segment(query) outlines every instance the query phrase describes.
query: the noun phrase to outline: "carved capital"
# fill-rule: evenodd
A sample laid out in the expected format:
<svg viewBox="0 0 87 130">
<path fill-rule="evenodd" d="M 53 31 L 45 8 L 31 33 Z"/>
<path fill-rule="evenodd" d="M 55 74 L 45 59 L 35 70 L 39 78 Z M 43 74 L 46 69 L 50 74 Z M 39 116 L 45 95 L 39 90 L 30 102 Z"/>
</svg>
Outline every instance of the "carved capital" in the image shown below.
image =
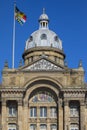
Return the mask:
<svg viewBox="0 0 87 130">
<path fill-rule="evenodd" d="M 58 106 L 61 107 L 63 106 L 63 102 L 62 99 L 59 99 L 58 102 Z"/>
<path fill-rule="evenodd" d="M 6 106 L 6 100 L 4 98 L 2 101 L 2 106 Z"/>
<path fill-rule="evenodd" d="M 24 107 L 28 107 L 28 101 L 24 101 L 24 103 L 23 101 Z"/>
<path fill-rule="evenodd" d="M 85 106 L 85 101 L 84 100 L 80 100 L 80 106 Z"/>
<path fill-rule="evenodd" d="M 20 100 L 18 100 L 18 106 L 22 106 L 22 99 Z"/>
<path fill-rule="evenodd" d="M 63 104 L 64 102 L 64 106 L 69 106 L 69 101 L 66 99 L 65 98 Z"/>
</svg>

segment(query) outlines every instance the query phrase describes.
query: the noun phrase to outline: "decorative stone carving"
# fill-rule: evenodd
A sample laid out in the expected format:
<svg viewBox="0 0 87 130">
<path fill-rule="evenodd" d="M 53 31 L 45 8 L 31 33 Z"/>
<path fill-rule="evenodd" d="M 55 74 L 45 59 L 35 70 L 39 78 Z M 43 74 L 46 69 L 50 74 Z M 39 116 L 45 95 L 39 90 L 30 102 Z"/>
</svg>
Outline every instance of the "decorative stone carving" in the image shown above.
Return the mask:
<svg viewBox="0 0 87 130">
<path fill-rule="evenodd" d="M 22 99 L 21 99 L 19 100 L 18 101 L 18 106 L 22 106 Z"/>
<path fill-rule="evenodd" d="M 24 69 L 25 70 L 29 70 L 33 71 L 38 70 L 64 70 L 62 68 L 57 66 L 54 64 L 53 64 L 50 62 L 44 59 L 42 59 L 37 62 L 31 65 Z"/>
<path fill-rule="evenodd" d="M 78 125 L 79 121 L 79 117 L 71 117 L 70 120 L 71 123 L 77 123 Z"/>
<path fill-rule="evenodd" d="M 69 106 L 69 102 L 66 98 L 66 100 L 64 100 L 63 104 L 64 102 L 64 106 Z"/>
<path fill-rule="evenodd" d="M 63 102 L 62 99 L 59 99 L 58 102 L 58 106 L 61 107 L 63 106 Z"/>
</svg>

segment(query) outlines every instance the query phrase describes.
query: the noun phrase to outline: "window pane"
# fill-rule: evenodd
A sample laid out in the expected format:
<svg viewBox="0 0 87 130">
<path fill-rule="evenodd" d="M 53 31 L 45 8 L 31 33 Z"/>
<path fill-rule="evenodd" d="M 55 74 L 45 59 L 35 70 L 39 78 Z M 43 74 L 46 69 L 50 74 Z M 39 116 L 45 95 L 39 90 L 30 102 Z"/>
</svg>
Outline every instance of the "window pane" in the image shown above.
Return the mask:
<svg viewBox="0 0 87 130">
<path fill-rule="evenodd" d="M 47 35 L 46 34 L 42 34 L 41 37 L 41 39 L 47 39 Z"/>
<path fill-rule="evenodd" d="M 73 116 L 79 116 L 79 110 L 77 106 L 70 106 L 70 115 Z"/>
<path fill-rule="evenodd" d="M 74 124 L 73 123 L 70 127 L 70 130 L 79 130 L 78 127 L 78 125 Z"/>
<path fill-rule="evenodd" d="M 30 130 L 36 130 L 36 124 L 31 124 L 30 126 Z"/>
<path fill-rule="evenodd" d="M 12 115 L 12 109 L 13 108 L 9 107 L 9 115 Z"/>
<path fill-rule="evenodd" d="M 10 106 L 9 104 L 9 115 L 12 116 L 16 116 L 17 112 L 17 108 L 15 104 L 11 104 Z"/>
<path fill-rule="evenodd" d="M 47 117 L 47 108 L 45 107 L 41 107 L 40 110 L 40 117 Z"/>
<path fill-rule="evenodd" d="M 47 128 L 48 127 L 44 124 L 41 124 L 40 126 L 40 130 L 46 130 Z"/>
<path fill-rule="evenodd" d="M 53 102 L 54 102 L 54 100 L 53 95 L 52 95 L 48 92 L 41 92 L 37 93 L 34 97 L 33 95 L 32 102 L 50 102 L 48 103 Z"/>
<path fill-rule="evenodd" d="M 51 125 L 51 130 L 57 130 L 57 126 L 58 125 L 55 124 Z"/>
<path fill-rule="evenodd" d="M 56 117 L 57 116 L 57 112 L 56 107 L 51 107 L 50 110 L 50 116 L 52 117 Z"/>
<path fill-rule="evenodd" d="M 32 107 L 31 109 L 30 107 L 30 117 L 36 117 L 37 116 L 37 112 L 36 107 Z"/>
<path fill-rule="evenodd" d="M 15 124 L 11 124 L 8 126 L 8 130 L 16 130 L 16 125 Z"/>
</svg>

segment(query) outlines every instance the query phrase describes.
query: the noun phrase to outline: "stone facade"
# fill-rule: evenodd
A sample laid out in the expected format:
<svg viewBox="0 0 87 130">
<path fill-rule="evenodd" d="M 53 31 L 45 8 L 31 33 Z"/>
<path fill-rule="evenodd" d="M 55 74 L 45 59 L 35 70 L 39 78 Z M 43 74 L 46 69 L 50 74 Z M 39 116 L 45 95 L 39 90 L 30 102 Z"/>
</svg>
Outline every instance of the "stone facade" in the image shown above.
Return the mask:
<svg viewBox="0 0 87 130">
<path fill-rule="evenodd" d="M 0 86 L 0 130 L 87 130 L 87 86 L 84 81 L 84 70 L 82 66 L 82 63 L 80 61 L 78 68 L 74 69 L 68 67 L 67 64 L 64 64 L 65 55 L 63 51 L 57 48 L 52 47 L 54 46 L 49 46 L 45 47 L 35 46 L 24 51 L 23 56 L 22 54 L 24 61 L 24 65 L 20 65 L 19 68 L 15 69 L 11 69 L 9 68 L 7 63 L 6 62 L 2 73 L 2 83 Z M 46 18 L 46 22 L 47 24 L 47 20 Z"/>
</svg>

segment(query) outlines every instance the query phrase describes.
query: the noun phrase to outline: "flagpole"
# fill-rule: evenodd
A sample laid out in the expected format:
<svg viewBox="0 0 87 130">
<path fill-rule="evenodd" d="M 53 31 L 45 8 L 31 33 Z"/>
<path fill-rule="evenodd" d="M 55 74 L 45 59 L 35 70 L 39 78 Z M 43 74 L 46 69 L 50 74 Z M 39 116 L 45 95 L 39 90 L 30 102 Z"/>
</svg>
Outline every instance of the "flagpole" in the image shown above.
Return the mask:
<svg viewBox="0 0 87 130">
<path fill-rule="evenodd" d="M 14 12 L 13 25 L 13 41 L 12 54 L 12 68 L 14 69 L 15 56 L 15 10 L 16 2 L 14 2 Z"/>
</svg>

